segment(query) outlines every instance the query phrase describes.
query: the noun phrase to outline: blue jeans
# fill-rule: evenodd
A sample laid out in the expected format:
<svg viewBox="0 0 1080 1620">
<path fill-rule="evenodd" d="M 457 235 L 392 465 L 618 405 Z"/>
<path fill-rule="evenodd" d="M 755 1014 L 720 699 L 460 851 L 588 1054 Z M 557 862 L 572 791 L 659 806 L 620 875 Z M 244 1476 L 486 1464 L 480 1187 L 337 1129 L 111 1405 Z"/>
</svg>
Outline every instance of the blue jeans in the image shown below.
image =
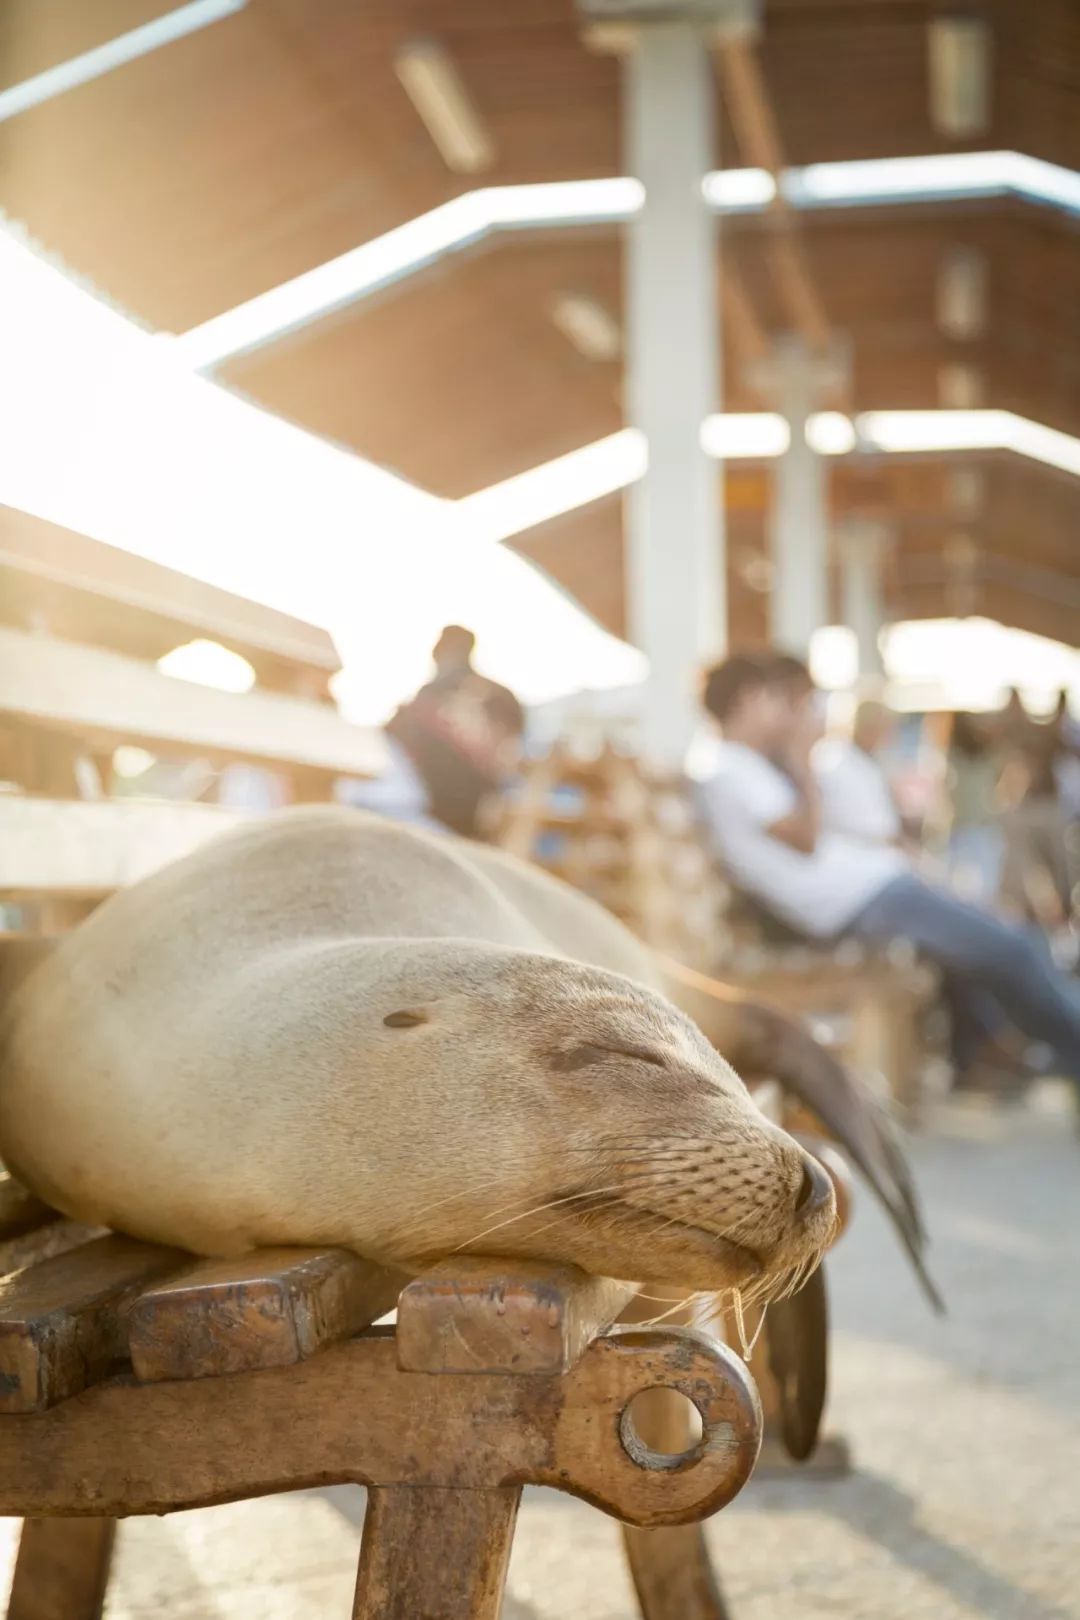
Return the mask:
<svg viewBox="0 0 1080 1620">
<path fill-rule="evenodd" d="M 949 875 L 953 888 L 965 898 L 991 906 L 999 894 L 1005 846 L 1004 834 L 997 825 L 966 825 L 953 828 L 950 838 L 947 859 Z"/>
<path fill-rule="evenodd" d="M 881 942 L 900 937 L 907 939 L 930 960 L 939 965 L 958 990 L 974 993 L 983 1005 L 994 1004 L 1005 1018 L 1032 1039 L 1052 1048 L 1061 1071 L 1080 1085 L 1080 986 L 1059 970 L 1026 932 L 907 873 L 891 881 L 854 920 L 850 930 L 862 939 Z"/>
</svg>

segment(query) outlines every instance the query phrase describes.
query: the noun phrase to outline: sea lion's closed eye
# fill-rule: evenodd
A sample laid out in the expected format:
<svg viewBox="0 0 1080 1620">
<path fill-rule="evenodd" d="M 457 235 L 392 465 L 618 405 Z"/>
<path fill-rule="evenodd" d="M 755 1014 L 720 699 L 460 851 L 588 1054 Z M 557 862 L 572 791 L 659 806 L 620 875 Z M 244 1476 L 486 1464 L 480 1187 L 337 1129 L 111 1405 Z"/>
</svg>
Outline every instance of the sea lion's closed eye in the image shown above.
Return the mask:
<svg viewBox="0 0 1080 1620">
<path fill-rule="evenodd" d="M 569 1072 L 598 1064 L 611 1057 L 629 1057 L 662 1068 L 667 1067 L 664 1059 L 659 1055 L 646 1049 L 635 1046 L 583 1042 L 569 1049 L 557 1050 L 551 1054 L 551 1066 L 558 1072 Z"/>
</svg>

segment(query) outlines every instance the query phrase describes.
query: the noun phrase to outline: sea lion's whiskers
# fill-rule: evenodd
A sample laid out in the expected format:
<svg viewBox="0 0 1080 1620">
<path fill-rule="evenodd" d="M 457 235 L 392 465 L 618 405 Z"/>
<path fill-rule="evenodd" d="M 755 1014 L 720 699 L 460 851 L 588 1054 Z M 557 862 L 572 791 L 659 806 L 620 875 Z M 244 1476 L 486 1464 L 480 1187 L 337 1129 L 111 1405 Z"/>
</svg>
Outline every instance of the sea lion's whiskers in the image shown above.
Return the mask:
<svg viewBox="0 0 1080 1620">
<path fill-rule="evenodd" d="M 596 1197 L 602 1194 L 611 1194 L 618 1195 L 624 1188 L 625 1184 L 621 1183 L 611 1187 L 585 1190 L 556 1199 L 550 1200 L 514 1215 L 485 1229 L 457 1247 L 455 1253 L 480 1241 L 491 1234 L 519 1221 L 553 1208 L 588 1197 Z"/>
<path fill-rule="evenodd" d="M 410 1216 L 410 1222 L 418 1222 L 435 1210 L 443 1207 L 452 1202 L 469 1198 L 489 1187 L 501 1185 L 505 1177 L 501 1174 L 487 1178 L 481 1182 L 474 1181 L 454 1193 L 450 1194 L 423 1207 Z M 515 1200 L 511 1200 L 492 1210 L 488 1213 L 494 1215 L 512 1207 Z M 629 1180 L 624 1184 L 628 1187 L 649 1179 L 648 1174 Z"/>
<path fill-rule="evenodd" d="M 650 1170 L 641 1174 L 625 1178 L 617 1188 L 584 1188 L 574 1193 L 541 1205 L 511 1217 L 504 1224 L 509 1224 L 513 1220 L 526 1218 L 529 1214 L 541 1212 L 562 1203 L 567 1203 L 573 1200 L 599 1196 L 604 1193 L 615 1191 L 622 1193 L 645 1185 L 662 1186 L 661 1172 Z M 487 1212 L 489 1216 L 497 1215 L 513 1207 L 517 1200 L 512 1200 Z M 466 1241 L 471 1243 L 479 1240 L 474 1238 Z M 498 1229 L 492 1226 L 488 1231 Z"/>
<path fill-rule="evenodd" d="M 639 1323 L 634 1323 L 635 1327 L 651 1327 L 656 1326 L 686 1309 L 698 1300 L 708 1296 L 709 1290 L 694 1291 L 672 1304 L 669 1309 L 651 1318 Z"/>
<path fill-rule="evenodd" d="M 690 1144 L 697 1147 L 714 1148 L 718 1145 L 716 1138 L 675 1134 L 668 1132 L 641 1132 L 616 1135 L 605 1135 L 600 1144 L 603 1148 L 616 1150 L 629 1146 L 669 1148 L 677 1146 L 684 1149 Z"/>
<path fill-rule="evenodd" d="M 665 1158 L 689 1158 L 692 1154 L 692 1150 L 684 1147 L 668 1146 L 659 1147 L 644 1145 L 630 1148 L 605 1141 L 597 1145 L 576 1147 L 564 1145 L 560 1151 L 586 1153 L 593 1158 L 599 1153 L 617 1154 L 622 1159 L 648 1161 Z"/>
<path fill-rule="evenodd" d="M 573 1210 L 565 1214 L 537 1229 L 529 1232 L 527 1236 L 531 1239 L 582 1214 L 589 1214 L 617 1207 L 621 1200 L 617 1197 L 606 1198 L 603 1202 L 592 1204 L 581 1210 Z"/>
<path fill-rule="evenodd" d="M 499 1185 L 505 1178 L 500 1174 L 489 1178 L 479 1183 L 473 1182 L 463 1188 L 431 1203 L 410 1215 L 410 1222 L 420 1221 L 433 1211 L 457 1200 L 470 1197 L 486 1188 Z"/>
<path fill-rule="evenodd" d="M 755 1220 L 754 1211 L 732 1223 L 724 1232 L 729 1241 L 737 1242 L 745 1232 L 753 1228 Z"/>
<path fill-rule="evenodd" d="M 733 1309 L 743 1362 L 749 1362 L 764 1327 L 768 1306 L 768 1300 L 764 1305 L 756 1328 L 748 1342 L 746 1332 L 742 1289 L 736 1288 L 732 1290 Z M 751 1303 L 748 1298 L 747 1303 Z"/>
</svg>

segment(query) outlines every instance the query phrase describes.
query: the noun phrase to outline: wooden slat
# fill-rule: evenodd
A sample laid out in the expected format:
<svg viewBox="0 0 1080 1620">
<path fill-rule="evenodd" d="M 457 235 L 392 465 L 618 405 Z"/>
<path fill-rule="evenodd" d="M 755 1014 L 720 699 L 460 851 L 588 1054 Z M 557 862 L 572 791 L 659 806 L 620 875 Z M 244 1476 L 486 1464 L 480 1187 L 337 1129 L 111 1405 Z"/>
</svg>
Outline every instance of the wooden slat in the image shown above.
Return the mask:
<svg viewBox="0 0 1080 1620">
<path fill-rule="evenodd" d="M 104 897 L 188 853 L 246 819 L 244 812 L 214 805 L 131 799 L 83 801 L 35 798 L 0 794 L 0 897 L 10 900 L 65 896 Z"/>
<path fill-rule="evenodd" d="M 398 1361 L 403 1370 L 422 1372 L 553 1374 L 563 1373 L 578 1361 L 593 1338 L 605 1330 L 636 1291 L 634 1285 L 591 1277 L 573 1267 L 549 1267 L 527 1262 L 511 1262 L 503 1270 L 492 1260 L 449 1260 L 413 1281 L 400 1296 L 397 1325 Z"/>
<path fill-rule="evenodd" d="M 108 749 L 122 743 L 137 743 L 158 754 L 303 767 L 336 775 L 367 777 L 380 772 L 384 762 L 384 745 L 376 732 L 344 722 L 330 706 L 274 693 L 230 693 L 171 678 L 133 658 L 0 626 L 0 715 L 64 732 L 97 749 Z"/>
<path fill-rule="evenodd" d="M 295 1364 L 326 1345 L 355 1333 L 392 1308 L 408 1277 L 344 1251 L 284 1248 L 261 1251 L 241 1259 L 203 1261 L 142 1294 L 129 1311 L 128 1349 L 136 1376 L 144 1381 L 203 1378 L 253 1369 Z"/>
<path fill-rule="evenodd" d="M 0 1280 L 15 1272 L 68 1253 L 108 1234 L 105 1229 L 55 1216 L 40 1226 L 15 1237 L 0 1241 Z"/>
<path fill-rule="evenodd" d="M 341 666 L 329 632 L 168 567 L 0 504 L 0 610 L 7 621 L 29 625 L 35 615 L 55 634 L 141 657 L 157 657 L 193 636 L 210 637 L 245 657 L 258 668 L 260 680 L 290 672 L 295 684 L 303 677 L 318 676 L 321 687 Z"/>
<path fill-rule="evenodd" d="M 55 1212 L 25 1188 L 7 1172 L 0 1170 L 0 1242 L 21 1236 L 45 1224 L 48 1220 L 56 1218 Z"/>
<path fill-rule="evenodd" d="M 114 1519 L 27 1519 L 22 1530 L 6 1620 L 100 1620 L 112 1555 L 116 1524 Z"/>
<path fill-rule="evenodd" d="M 99 1231 L 66 1219 L 43 1203 L 6 1172 L 0 1170 L 0 1279 L 22 1268 L 67 1252 L 101 1235 Z"/>
<path fill-rule="evenodd" d="M 41 1410 L 69 1397 L 106 1373 L 111 1363 L 123 1352 L 122 1309 L 140 1288 L 181 1262 L 177 1252 L 110 1235 L 72 1253 L 47 1260 L 0 1282 L 0 1414 Z"/>
</svg>

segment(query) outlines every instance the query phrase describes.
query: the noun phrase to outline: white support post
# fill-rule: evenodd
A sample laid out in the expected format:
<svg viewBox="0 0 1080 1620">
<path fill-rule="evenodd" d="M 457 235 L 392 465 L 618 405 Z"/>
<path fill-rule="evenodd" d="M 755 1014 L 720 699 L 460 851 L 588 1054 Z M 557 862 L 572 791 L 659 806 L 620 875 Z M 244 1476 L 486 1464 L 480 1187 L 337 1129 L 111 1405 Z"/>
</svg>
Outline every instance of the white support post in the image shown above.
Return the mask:
<svg viewBox="0 0 1080 1620">
<path fill-rule="evenodd" d="M 806 657 L 813 633 L 828 622 L 829 526 L 826 465 L 807 440 L 807 426 L 826 380 L 821 362 L 799 336 L 787 335 L 776 341 L 773 355 L 765 365 L 776 407 L 787 420 L 790 444 L 775 466 L 770 530 L 774 577 L 772 604 L 772 640 L 779 649 Z"/>
<path fill-rule="evenodd" d="M 887 525 L 870 519 L 852 518 L 845 523 L 841 532 L 842 598 L 843 621 L 855 633 L 858 651 L 857 673 L 860 686 L 866 686 L 881 681 L 884 671 L 879 638 L 886 622 L 883 577 L 885 555 L 890 537 Z"/>
<path fill-rule="evenodd" d="M 705 38 L 693 23 L 667 22 L 639 26 L 625 55 L 627 171 L 644 182 L 646 206 L 628 228 L 626 255 L 627 321 L 627 401 L 630 422 L 646 435 L 649 455 L 648 474 L 629 490 L 626 503 L 629 617 L 633 637 L 649 657 L 650 673 L 645 700 L 642 751 L 649 763 L 662 768 L 680 767 L 696 721 L 696 679 L 701 663 L 723 654 L 725 621 L 722 484 L 720 471 L 701 448 L 702 421 L 719 406 L 718 286 L 715 223 L 702 194 L 702 179 L 714 163 L 712 78 Z"/>
</svg>

